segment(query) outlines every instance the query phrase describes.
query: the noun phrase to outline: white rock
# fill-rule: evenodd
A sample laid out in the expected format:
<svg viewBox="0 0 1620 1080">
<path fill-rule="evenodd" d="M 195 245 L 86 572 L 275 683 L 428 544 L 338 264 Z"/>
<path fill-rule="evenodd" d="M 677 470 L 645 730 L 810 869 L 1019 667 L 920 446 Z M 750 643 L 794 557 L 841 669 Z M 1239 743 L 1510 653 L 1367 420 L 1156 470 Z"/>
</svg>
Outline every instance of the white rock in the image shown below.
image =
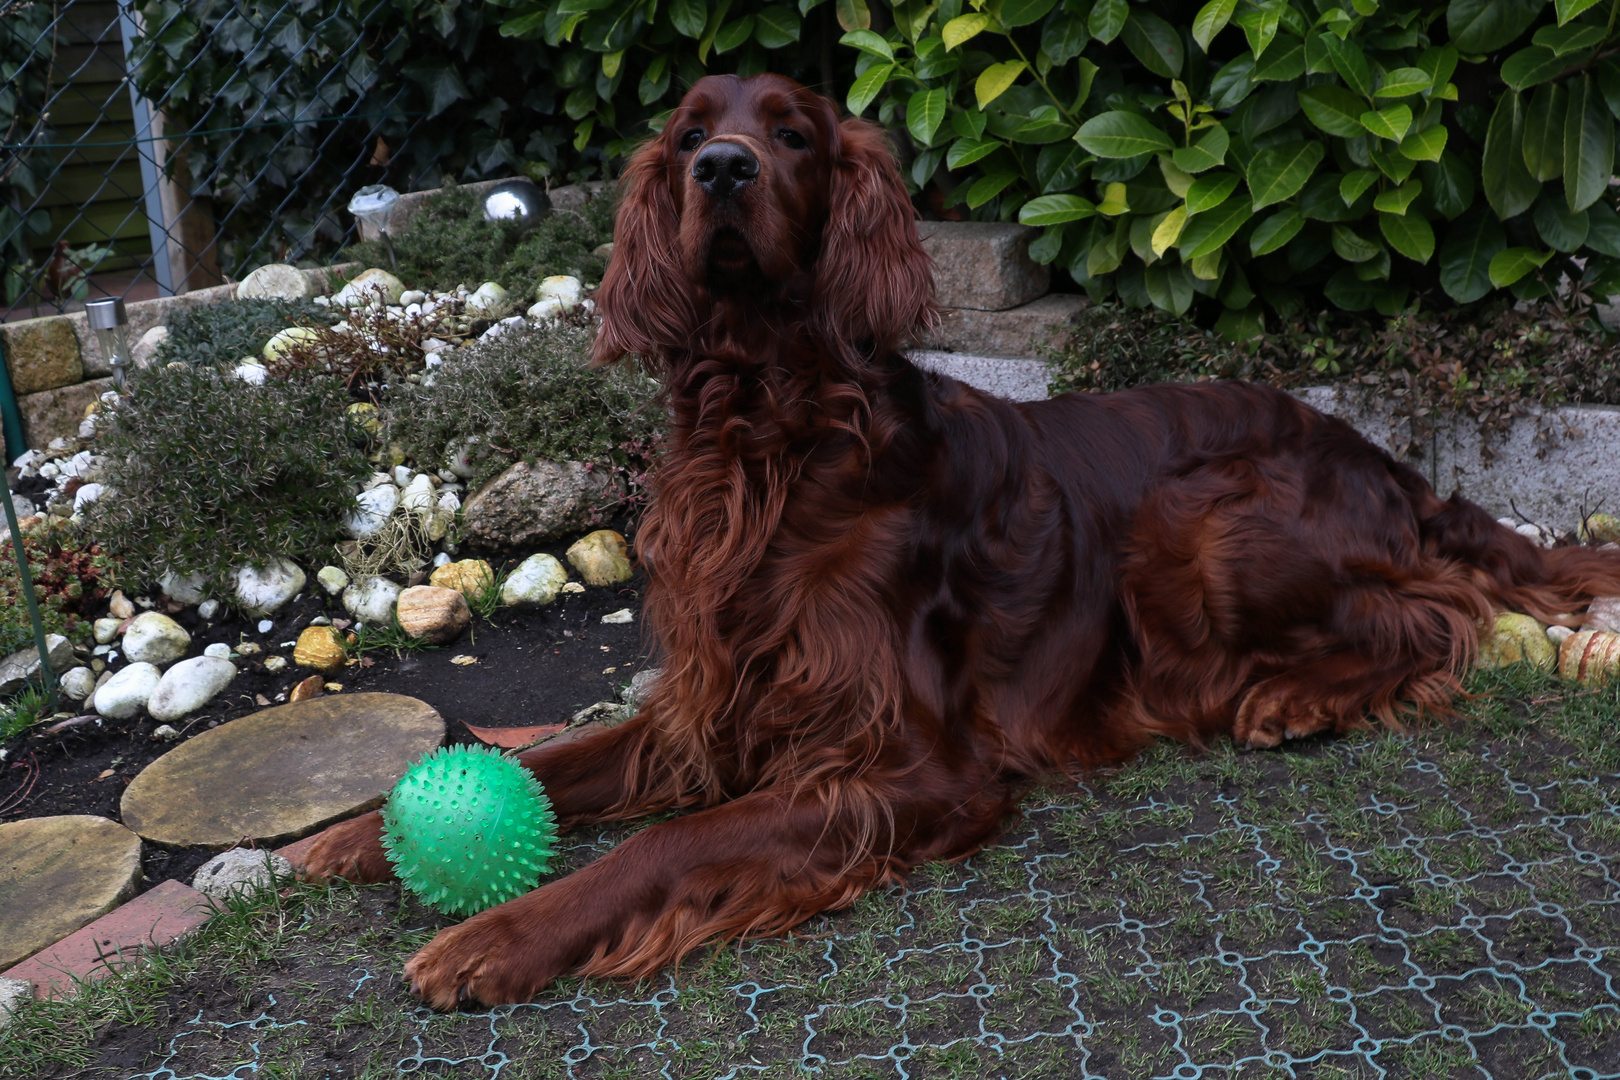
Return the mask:
<svg viewBox="0 0 1620 1080">
<path fill-rule="evenodd" d="M 273 627 L 273 622 L 267 618 L 257 623 L 257 631 L 261 634 L 267 634 Z"/>
<path fill-rule="evenodd" d="M 90 706 L 101 716 L 111 719 L 128 719 L 136 715 L 147 703 L 162 679 L 162 673 L 151 663 L 131 663 L 114 674 L 94 693 Z"/>
<path fill-rule="evenodd" d="M 235 377 L 250 385 L 262 385 L 268 377 L 268 369 L 262 364 L 255 362 L 243 362 L 232 371 Z"/>
<path fill-rule="evenodd" d="M 271 673 L 278 673 L 286 669 L 288 662 L 286 658 L 279 656 L 269 656 L 263 663 L 265 670 Z"/>
<path fill-rule="evenodd" d="M 98 500 L 105 491 L 103 484 L 93 482 L 82 485 L 74 495 L 74 513 L 80 513 L 85 506 Z"/>
<path fill-rule="evenodd" d="M 351 585 L 342 593 L 342 601 L 345 608 L 358 619 L 375 625 L 390 626 L 402 587 L 386 578 L 372 577 Z"/>
<path fill-rule="evenodd" d="M 370 490 L 379 486 L 392 484 L 392 478 L 388 473 L 382 472 L 376 472 L 371 474 L 362 486 L 362 491 Z"/>
<path fill-rule="evenodd" d="M 426 519 L 431 515 L 437 494 L 428 474 L 417 474 L 409 482 L 400 497 L 400 503 L 405 510 L 415 513 L 420 518 Z"/>
<path fill-rule="evenodd" d="M 266 361 L 275 361 L 292 348 L 302 345 L 311 344 L 319 339 L 321 332 L 312 327 L 295 326 L 285 328 L 271 337 L 262 350 L 262 355 Z"/>
<path fill-rule="evenodd" d="M 389 482 L 362 492 L 356 498 L 356 509 L 343 521 L 344 529 L 354 539 L 366 539 L 379 532 L 392 514 L 400 499 L 399 489 Z"/>
<path fill-rule="evenodd" d="M 1525 523 L 1516 527 L 1516 531 L 1521 535 L 1525 536 L 1543 547 L 1551 547 L 1555 541 L 1556 537 L 1552 531 L 1544 526 L 1536 523 Z"/>
<path fill-rule="evenodd" d="M 468 312 L 479 315 L 492 316 L 505 311 L 509 306 L 510 302 L 507 290 L 496 282 L 486 280 L 467 298 L 466 307 Z"/>
<path fill-rule="evenodd" d="M 59 477 L 84 477 L 93 464 L 93 456 L 90 451 L 84 450 L 74 455 L 70 458 L 59 463 Z"/>
<path fill-rule="evenodd" d="M 402 305 L 408 306 L 413 304 L 420 305 L 427 299 L 427 294 L 421 290 L 411 289 L 402 293 L 399 298 L 398 302 Z"/>
<path fill-rule="evenodd" d="M 633 622 L 634 617 L 632 612 L 627 607 L 603 616 L 599 621 L 603 624 L 628 624 Z"/>
<path fill-rule="evenodd" d="M 445 456 L 448 462 L 447 470 L 460 479 L 470 479 L 476 471 L 470 457 L 471 448 L 482 440 L 476 434 L 463 441 L 453 442 L 446 447 Z"/>
<path fill-rule="evenodd" d="M 153 719 L 166 722 L 178 719 L 200 709 L 221 692 L 235 677 L 237 670 L 229 661 L 215 656 L 205 655 L 177 662 L 164 674 L 147 703 L 147 710 Z"/>
<path fill-rule="evenodd" d="M 569 275 L 554 275 L 543 278 L 536 291 L 537 299 L 542 300 L 549 298 L 554 298 L 560 301 L 568 308 L 578 305 L 583 299 L 583 289 L 581 281 L 577 278 Z"/>
<path fill-rule="evenodd" d="M 557 559 L 550 555 L 541 553 L 526 558 L 507 579 L 501 589 L 501 601 L 503 605 L 537 606 L 551 603 L 568 579 L 567 571 Z"/>
<path fill-rule="evenodd" d="M 26 979 L 0 977 L 0 1027 L 4 1026 L 23 1005 L 34 998 L 34 984 Z"/>
<path fill-rule="evenodd" d="M 238 569 L 235 576 L 235 594 L 240 607 L 249 614 L 263 616 L 273 614 L 304 589 L 306 582 L 305 572 L 289 559 L 273 556 L 260 568 L 245 566 Z"/>
<path fill-rule="evenodd" d="M 201 573 L 194 573 L 186 575 L 178 575 L 171 570 L 166 572 L 160 580 L 160 586 L 165 594 L 176 602 L 187 605 L 200 604 L 204 597 L 203 590 L 206 584 L 206 577 Z"/>
<path fill-rule="evenodd" d="M 116 639 L 118 627 L 122 625 L 123 620 L 115 618 L 105 618 L 95 620 L 92 627 L 94 639 L 98 644 L 107 644 Z"/>
<path fill-rule="evenodd" d="M 317 291 L 310 277 L 296 267 L 286 264 L 267 264 L 252 271 L 239 284 L 236 293 L 236 299 L 278 299 L 295 300 L 312 298 Z"/>
<path fill-rule="evenodd" d="M 60 676 L 59 686 L 69 698 L 82 701 L 94 691 L 96 676 L 88 667 L 80 666 L 73 668 Z"/>
<path fill-rule="evenodd" d="M 229 660 L 231 653 L 231 648 L 227 643 L 217 642 L 204 647 L 203 656 L 214 657 L 221 659 Z"/>
<path fill-rule="evenodd" d="M 547 321 L 559 319 L 568 309 L 561 300 L 554 297 L 547 297 L 530 306 L 525 313 L 528 319 L 534 321 Z"/>
<path fill-rule="evenodd" d="M 1562 645 L 1563 641 L 1572 636 L 1575 632 L 1572 628 L 1560 625 L 1551 625 L 1546 628 L 1546 635 L 1555 647 Z"/>
<path fill-rule="evenodd" d="M 198 605 L 198 611 L 199 617 L 206 621 L 212 621 L 218 612 L 221 605 L 219 601 L 214 599 L 207 599 Z"/>
<path fill-rule="evenodd" d="M 633 676 L 630 682 L 621 695 L 623 701 L 632 708 L 638 707 L 645 698 L 648 692 L 661 675 L 661 668 L 644 668 Z"/>
<path fill-rule="evenodd" d="M 163 666 L 182 657 L 190 646 L 190 634 L 166 614 L 154 611 L 147 611 L 135 617 L 124 634 L 123 649 L 131 661 Z"/>
<path fill-rule="evenodd" d="M 56 461 L 50 461 L 41 466 L 38 470 L 38 476 L 45 479 L 52 480 L 56 479 L 61 473 L 61 468 Z"/>
<path fill-rule="evenodd" d="M 453 561 L 453 556 L 446 552 L 440 551 L 433 559 L 432 564 L 434 568 L 446 565 Z"/>
<path fill-rule="evenodd" d="M 413 477 L 413 472 L 409 467 L 402 465 L 397 465 L 392 471 L 391 478 L 393 483 L 399 488 L 404 489 L 410 484 Z"/>
<path fill-rule="evenodd" d="M 384 305 L 397 304 L 405 291 L 403 283 L 394 275 L 385 270 L 373 268 L 361 273 L 331 297 L 330 302 L 336 306 L 354 306 L 380 299 Z"/>
<path fill-rule="evenodd" d="M 42 673 L 38 650 L 32 646 L 10 654 L 0 661 L 0 695 L 11 694 Z M 71 643 L 63 635 L 47 634 L 46 639 L 46 654 L 54 674 L 63 672 L 75 661 Z"/>
<path fill-rule="evenodd" d="M 163 724 L 155 728 L 152 733 L 153 737 L 161 739 L 165 741 L 173 741 L 178 739 L 182 733 L 169 724 Z"/>
<path fill-rule="evenodd" d="M 131 347 L 131 361 L 136 368 L 144 369 L 152 366 L 158 350 L 170 335 L 169 329 L 161 324 L 149 328 Z"/>
<path fill-rule="evenodd" d="M 327 565 L 317 572 L 317 581 L 328 595 L 336 595 L 342 592 L 350 583 L 349 575 L 341 569 L 335 566 Z"/>
<path fill-rule="evenodd" d="M 262 849 L 238 848 L 220 854 L 199 868 L 192 882 L 192 887 L 210 898 L 223 901 L 235 894 L 249 896 L 261 889 L 274 888 L 279 882 L 291 879 L 293 872 L 291 864 L 284 856 Z"/>
</svg>

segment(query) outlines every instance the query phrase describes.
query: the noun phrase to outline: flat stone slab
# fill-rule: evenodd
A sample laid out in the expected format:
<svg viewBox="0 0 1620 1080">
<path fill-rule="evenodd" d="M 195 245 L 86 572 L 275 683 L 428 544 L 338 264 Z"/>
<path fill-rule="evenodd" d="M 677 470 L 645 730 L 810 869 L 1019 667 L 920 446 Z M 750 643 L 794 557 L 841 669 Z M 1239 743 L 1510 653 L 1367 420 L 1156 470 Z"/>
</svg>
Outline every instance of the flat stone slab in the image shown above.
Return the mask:
<svg viewBox="0 0 1620 1080">
<path fill-rule="evenodd" d="M 106 818 L 89 815 L 68 815 L 32 819 L 0 825 L 0 969 L 11 967 L 105 914 L 133 894 L 141 872 L 141 840 L 134 832 Z"/>
<path fill-rule="evenodd" d="M 172 845 L 226 848 L 245 842 L 280 844 L 378 805 L 412 762 L 444 741 L 445 723 L 436 711 L 417 699 L 383 692 L 321 697 L 271 708 L 207 731 L 176 747 L 142 771 L 124 792 L 120 813 L 125 824 L 148 839 Z"/>
<path fill-rule="evenodd" d="M 216 911 L 206 896 L 180 882 L 170 879 L 3 973 L 4 977 L 32 982 L 35 998 L 69 997 L 76 993 L 79 981 L 94 981 L 142 962 L 143 954 L 187 936 L 208 921 Z"/>
<path fill-rule="evenodd" d="M 1036 359 L 1014 359 L 918 350 L 908 354 L 909 358 L 920 367 L 948 376 L 991 394 L 1017 403 L 1047 399 L 1050 374 L 1046 362 Z"/>
</svg>

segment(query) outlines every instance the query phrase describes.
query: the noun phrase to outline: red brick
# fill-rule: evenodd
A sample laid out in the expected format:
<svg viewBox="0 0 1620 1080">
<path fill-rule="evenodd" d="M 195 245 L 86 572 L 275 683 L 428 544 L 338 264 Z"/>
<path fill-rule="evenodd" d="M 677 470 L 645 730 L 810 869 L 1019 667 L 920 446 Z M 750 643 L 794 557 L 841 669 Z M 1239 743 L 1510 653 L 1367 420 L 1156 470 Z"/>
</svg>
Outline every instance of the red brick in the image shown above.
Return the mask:
<svg viewBox="0 0 1620 1080">
<path fill-rule="evenodd" d="M 35 997 L 72 996 L 76 991 L 74 977 L 90 981 L 104 977 L 110 970 L 138 963 L 141 950 L 166 945 L 187 936 L 208 921 L 213 912 L 205 895 L 172 879 L 159 885 L 2 974 L 6 977 L 31 980 L 35 986 Z"/>
</svg>

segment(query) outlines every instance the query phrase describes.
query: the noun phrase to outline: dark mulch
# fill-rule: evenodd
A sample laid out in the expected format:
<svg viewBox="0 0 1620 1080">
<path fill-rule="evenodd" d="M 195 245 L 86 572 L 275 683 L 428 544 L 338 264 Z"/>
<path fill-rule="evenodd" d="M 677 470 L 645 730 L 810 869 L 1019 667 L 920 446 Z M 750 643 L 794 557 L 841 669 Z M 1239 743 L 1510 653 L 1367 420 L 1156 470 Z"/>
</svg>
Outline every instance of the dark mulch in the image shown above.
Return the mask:
<svg viewBox="0 0 1620 1080">
<path fill-rule="evenodd" d="M 465 726 L 516 727 L 563 722 L 593 702 L 617 700 L 650 651 L 640 616 L 642 576 L 625 584 L 563 594 L 545 608 L 500 610 L 489 620 L 475 618 L 471 633 L 442 648 L 367 650 L 359 663 L 329 677 L 343 686 L 342 693 L 381 691 L 417 697 L 434 707 L 447 721 L 447 740 L 453 744 L 477 741 Z M 142 769 L 176 745 L 151 734 L 160 724 L 144 715 L 127 721 L 95 719 L 51 735 L 40 729 L 5 742 L 9 753 L 0 770 L 0 823 L 57 814 L 95 814 L 119 821 L 122 791 Z M 236 661 L 240 673 L 225 694 L 176 725 L 185 739 L 262 709 L 261 698 L 273 704 L 312 672 L 291 664 L 279 674 L 266 671 L 263 661 L 273 654 L 291 658 L 291 643 L 315 616 L 348 617 L 337 597 L 327 597 L 311 579 L 311 591 L 276 615 L 271 631 L 260 634 L 256 621 L 228 613 L 208 624 L 190 607 L 172 616 L 192 634 L 192 656 L 211 643 L 257 642 L 265 651 Z M 145 845 L 143 890 L 171 878 L 185 881 L 216 852 L 202 849 L 172 849 L 150 843 Z M 637 615 L 632 624 L 601 624 L 601 617 L 626 607 Z M 515 566 L 524 553 L 489 557 L 496 569 Z M 563 559 L 567 544 L 540 549 Z M 462 655 L 476 658 L 473 664 L 451 663 Z"/>
</svg>

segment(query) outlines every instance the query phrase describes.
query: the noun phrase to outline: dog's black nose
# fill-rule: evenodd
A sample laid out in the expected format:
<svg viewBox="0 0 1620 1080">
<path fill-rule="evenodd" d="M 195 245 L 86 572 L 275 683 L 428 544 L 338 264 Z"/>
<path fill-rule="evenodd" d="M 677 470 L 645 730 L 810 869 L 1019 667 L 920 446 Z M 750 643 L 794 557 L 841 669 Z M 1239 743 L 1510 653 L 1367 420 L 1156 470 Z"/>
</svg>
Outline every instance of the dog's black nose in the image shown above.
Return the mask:
<svg viewBox="0 0 1620 1080">
<path fill-rule="evenodd" d="M 717 141 L 705 146 L 696 157 L 691 167 L 691 173 L 707 194 L 715 198 L 731 198 L 758 176 L 759 162 L 746 147 L 733 142 Z"/>
</svg>

